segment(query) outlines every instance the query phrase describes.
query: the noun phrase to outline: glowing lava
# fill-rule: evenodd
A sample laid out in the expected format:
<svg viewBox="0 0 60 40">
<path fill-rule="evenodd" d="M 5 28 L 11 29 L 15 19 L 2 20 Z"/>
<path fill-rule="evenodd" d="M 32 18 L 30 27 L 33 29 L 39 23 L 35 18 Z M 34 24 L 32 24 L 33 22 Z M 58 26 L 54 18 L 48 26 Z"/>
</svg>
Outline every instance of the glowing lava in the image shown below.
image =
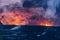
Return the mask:
<svg viewBox="0 0 60 40">
<path fill-rule="evenodd" d="M 48 21 L 49 20 L 42 20 L 40 23 L 41 26 L 54 26 L 54 24 L 53 23 Z"/>
</svg>

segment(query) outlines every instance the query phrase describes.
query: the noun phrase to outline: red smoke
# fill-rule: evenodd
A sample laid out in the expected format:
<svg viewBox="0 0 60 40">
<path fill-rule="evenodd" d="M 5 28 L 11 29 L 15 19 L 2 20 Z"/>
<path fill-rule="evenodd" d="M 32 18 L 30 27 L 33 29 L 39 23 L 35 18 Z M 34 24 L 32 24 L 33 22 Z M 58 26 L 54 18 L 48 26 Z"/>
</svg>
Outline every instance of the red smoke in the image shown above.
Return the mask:
<svg viewBox="0 0 60 40">
<path fill-rule="evenodd" d="M 0 14 L 0 22 L 4 25 L 35 25 L 48 26 L 54 26 L 54 24 L 52 22 L 45 18 L 41 17 L 41 13 L 40 11 L 37 15 L 36 12 L 38 10 L 32 9 L 34 8 L 30 8 L 26 11 L 16 10 L 14 10 L 10 12 L 4 12 Z M 33 17 L 34 16 L 37 18 L 35 19 L 31 19 L 33 20 L 29 19 Z M 40 12 L 40 16 L 39 14 Z"/>
</svg>

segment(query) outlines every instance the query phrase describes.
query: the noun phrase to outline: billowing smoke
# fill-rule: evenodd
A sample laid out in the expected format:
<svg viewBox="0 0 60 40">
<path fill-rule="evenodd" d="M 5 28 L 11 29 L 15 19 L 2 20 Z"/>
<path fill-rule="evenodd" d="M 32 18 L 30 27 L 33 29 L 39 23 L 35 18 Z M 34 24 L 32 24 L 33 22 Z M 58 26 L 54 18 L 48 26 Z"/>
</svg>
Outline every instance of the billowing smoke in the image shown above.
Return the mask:
<svg viewBox="0 0 60 40">
<path fill-rule="evenodd" d="M 40 1 L 36 0 L 34 2 L 32 0 L 31 1 L 27 1 L 27 0 L 0 0 L 0 22 L 5 25 L 43 25 L 43 26 L 53 26 L 55 22 L 54 21 L 53 19 L 55 19 L 57 15 L 55 14 L 56 13 L 56 7 L 58 7 L 59 6 L 59 3 L 60 1 L 59 0 L 47 0 L 47 1 L 44 0 L 44 1 L 41 2 L 41 0 Z M 25 5 L 24 1 L 27 1 Z M 47 8 L 46 5 L 47 5 Z M 37 4 L 35 5 L 35 4 Z M 24 6 L 26 6 L 24 7 Z M 37 6 L 35 7 L 35 6 Z M 54 18 L 52 19 L 52 18 Z M 8 19 L 10 19 L 8 20 Z M 47 4 L 46 4 L 47 3 Z M 27 7 L 26 7 L 27 6 Z"/>
<path fill-rule="evenodd" d="M 4 12 L 9 11 L 17 7 L 19 7 L 23 8 L 23 4 L 24 0 L 0 0 L 0 10 L 1 12 L 1 8 Z"/>
<path fill-rule="evenodd" d="M 16 3 L 19 3 L 17 4 L 21 7 L 23 7 L 23 2 L 25 1 L 21 0 L 0 0 L 0 7 L 3 7 L 7 5 L 11 5 L 11 6 Z"/>
<path fill-rule="evenodd" d="M 56 8 L 59 6 L 60 0 L 48 0 L 47 3 L 48 8 L 46 10 L 45 17 L 50 18 L 56 18 L 57 14 L 56 16 Z"/>
</svg>

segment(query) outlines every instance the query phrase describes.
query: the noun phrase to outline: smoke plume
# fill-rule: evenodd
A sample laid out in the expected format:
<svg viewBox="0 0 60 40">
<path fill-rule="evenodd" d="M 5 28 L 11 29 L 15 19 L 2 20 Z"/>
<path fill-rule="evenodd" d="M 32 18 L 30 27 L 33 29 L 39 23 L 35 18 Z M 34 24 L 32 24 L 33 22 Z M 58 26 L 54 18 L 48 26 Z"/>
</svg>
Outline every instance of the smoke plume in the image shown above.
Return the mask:
<svg viewBox="0 0 60 40">
<path fill-rule="evenodd" d="M 32 2 L 32 5 L 30 7 L 26 7 L 27 8 L 23 7 L 23 3 L 28 0 L 0 0 L 0 22 L 5 25 L 43 25 L 43 26 L 55 26 L 54 22 L 55 23 L 54 20 L 55 18 L 57 18 L 57 15 L 56 15 L 56 7 L 58 7 L 59 6 L 59 3 L 60 1 L 59 0 L 47 0 L 47 1 L 44 0 L 43 3 L 40 3 L 40 2 L 36 2 L 37 0 L 34 1 L 33 3 L 32 0 L 30 2 Z M 45 6 L 44 5 L 47 5 L 46 9 L 44 9 Z M 37 3 L 36 5 L 34 4 L 35 2 Z M 44 4 L 46 2 L 47 4 Z M 30 5 L 30 3 L 27 4 Z M 39 7 L 37 7 L 38 5 Z M 37 5 L 37 4 L 39 4 Z M 40 3 L 40 4 L 39 3 Z M 41 4 L 41 5 L 40 5 Z M 26 5 L 25 5 L 26 6 Z M 36 7 L 35 7 L 36 6 Z M 43 6 L 44 6 L 44 7 Z M 52 19 L 53 18 L 53 19 Z"/>
</svg>

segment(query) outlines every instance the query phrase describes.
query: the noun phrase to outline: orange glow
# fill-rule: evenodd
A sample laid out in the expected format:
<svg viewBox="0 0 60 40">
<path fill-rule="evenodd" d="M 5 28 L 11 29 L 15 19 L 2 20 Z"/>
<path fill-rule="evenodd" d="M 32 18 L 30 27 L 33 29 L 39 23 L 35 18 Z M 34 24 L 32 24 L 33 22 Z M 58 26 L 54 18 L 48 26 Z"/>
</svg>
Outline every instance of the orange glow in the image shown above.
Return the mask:
<svg viewBox="0 0 60 40">
<path fill-rule="evenodd" d="M 46 26 L 53 26 L 53 24 L 46 22 L 47 23 L 42 23 L 39 25 Z"/>
<path fill-rule="evenodd" d="M 40 22 L 40 25 L 43 26 L 53 26 L 55 25 L 47 20 L 44 20 Z"/>
<path fill-rule="evenodd" d="M 24 25 L 28 24 L 28 23 L 25 17 L 24 18 L 22 14 L 24 13 L 20 12 L 16 11 L 17 12 L 8 12 L 4 13 L 6 12 L 2 13 L 1 17 L 2 16 L 4 17 L 1 19 L 1 23 L 4 25 Z"/>
<path fill-rule="evenodd" d="M 54 24 L 49 21 L 48 20 L 43 18 L 44 17 L 40 17 L 40 10 L 38 14 L 37 14 L 35 9 L 33 8 L 29 9 L 28 11 L 29 12 L 25 11 L 24 12 L 19 10 L 15 10 L 10 12 L 4 12 L 1 14 L 0 15 L 0 22 L 4 25 L 35 25 L 48 26 L 54 26 Z M 37 18 L 33 19 L 30 18 L 34 16 L 37 16 L 35 17 Z M 41 13 L 42 13 L 42 12 L 41 11 Z"/>
</svg>

